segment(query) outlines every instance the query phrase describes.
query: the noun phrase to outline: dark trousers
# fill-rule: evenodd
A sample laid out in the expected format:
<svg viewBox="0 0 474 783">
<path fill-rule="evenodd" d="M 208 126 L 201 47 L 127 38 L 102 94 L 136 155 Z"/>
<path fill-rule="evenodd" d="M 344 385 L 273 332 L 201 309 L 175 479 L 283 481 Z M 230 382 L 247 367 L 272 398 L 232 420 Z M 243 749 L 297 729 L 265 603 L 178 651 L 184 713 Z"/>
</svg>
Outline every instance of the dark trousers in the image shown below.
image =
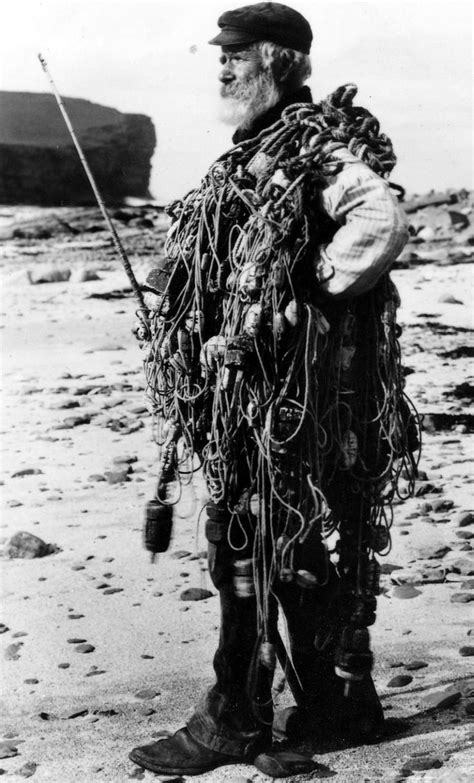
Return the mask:
<svg viewBox="0 0 474 783">
<path fill-rule="evenodd" d="M 257 623 L 257 607 L 255 597 L 240 597 L 236 594 L 233 581 L 234 563 L 243 556 L 224 541 L 209 544 L 209 571 L 214 584 L 219 591 L 221 608 L 221 621 L 219 645 L 214 658 L 215 683 L 202 698 L 188 724 L 188 729 L 195 739 L 207 747 L 220 752 L 238 756 L 249 753 L 270 737 L 273 714 L 272 696 L 271 692 L 273 671 L 256 662 L 260 644 Z M 276 622 L 279 604 L 284 614 L 291 646 L 291 654 L 308 708 L 320 695 L 321 683 L 334 678 L 333 654 L 334 646 L 334 627 L 338 622 L 337 578 L 319 539 L 305 544 L 304 560 L 313 562 L 313 572 L 323 576 L 321 587 L 303 588 L 294 581 L 276 584 L 269 608 L 272 622 Z M 315 635 L 321 642 L 321 649 L 315 649 Z"/>
</svg>

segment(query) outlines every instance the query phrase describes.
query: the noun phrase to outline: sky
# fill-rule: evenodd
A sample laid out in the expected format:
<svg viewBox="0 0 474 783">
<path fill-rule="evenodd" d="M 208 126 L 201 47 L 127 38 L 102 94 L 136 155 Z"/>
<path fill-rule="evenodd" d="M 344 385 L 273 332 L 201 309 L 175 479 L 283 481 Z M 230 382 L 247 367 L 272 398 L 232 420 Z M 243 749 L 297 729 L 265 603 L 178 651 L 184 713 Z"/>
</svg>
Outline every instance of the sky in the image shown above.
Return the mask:
<svg viewBox="0 0 474 783">
<path fill-rule="evenodd" d="M 222 12 L 246 4 L 246 0 L 20 0 L 9 0 L 3 8 L 0 35 L 0 89 L 39 92 L 50 89 L 37 59 L 38 51 L 45 57 L 61 95 L 84 98 L 127 112 L 143 113 L 152 117 L 158 137 L 151 178 L 151 191 L 160 204 L 178 197 L 197 185 L 212 161 L 230 146 L 231 128 L 218 120 L 218 96 L 219 48 L 206 42 L 218 32 L 217 19 Z M 313 74 L 308 83 L 317 101 L 343 83 L 355 83 L 359 89 L 357 100 L 380 119 L 383 131 L 392 138 L 399 161 L 392 177 L 411 193 L 448 188 L 472 187 L 472 3 L 468 0 L 296 0 L 288 3 L 306 16 L 313 29 Z"/>
</svg>

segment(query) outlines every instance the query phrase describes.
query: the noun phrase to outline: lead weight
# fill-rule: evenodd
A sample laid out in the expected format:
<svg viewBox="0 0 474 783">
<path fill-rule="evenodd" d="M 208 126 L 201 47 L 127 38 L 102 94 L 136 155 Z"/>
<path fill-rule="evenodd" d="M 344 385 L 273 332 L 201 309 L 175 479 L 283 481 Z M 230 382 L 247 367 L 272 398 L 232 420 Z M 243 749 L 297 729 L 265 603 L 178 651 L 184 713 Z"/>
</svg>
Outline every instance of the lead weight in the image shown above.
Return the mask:
<svg viewBox="0 0 474 783">
<path fill-rule="evenodd" d="M 296 573 L 296 581 L 299 586 L 306 589 L 313 588 L 318 585 L 318 581 L 316 576 L 310 572 L 304 569 L 299 569 Z"/>
<path fill-rule="evenodd" d="M 234 567 L 234 575 L 233 577 L 234 591 L 237 597 L 242 598 L 249 598 L 255 596 L 255 588 L 253 576 L 253 563 L 252 559 L 235 560 Z"/>
<path fill-rule="evenodd" d="M 383 525 L 376 525 L 371 529 L 370 534 L 370 546 L 373 551 L 380 554 L 382 552 L 387 549 L 390 543 L 390 533 L 387 527 Z"/>
<path fill-rule="evenodd" d="M 245 315 L 243 328 L 245 333 L 252 337 L 256 337 L 259 331 L 262 317 L 262 309 L 260 304 L 253 304 L 248 307 Z"/>
<path fill-rule="evenodd" d="M 300 317 L 300 309 L 299 305 L 297 301 L 293 299 L 288 304 L 285 309 L 284 314 L 285 318 L 290 325 L 290 326 L 295 327 L 299 323 Z"/>
<path fill-rule="evenodd" d="M 259 653 L 259 659 L 263 666 L 268 669 L 272 671 L 275 669 L 276 663 L 276 654 L 275 645 L 267 641 L 263 641 L 261 645 Z"/>
</svg>

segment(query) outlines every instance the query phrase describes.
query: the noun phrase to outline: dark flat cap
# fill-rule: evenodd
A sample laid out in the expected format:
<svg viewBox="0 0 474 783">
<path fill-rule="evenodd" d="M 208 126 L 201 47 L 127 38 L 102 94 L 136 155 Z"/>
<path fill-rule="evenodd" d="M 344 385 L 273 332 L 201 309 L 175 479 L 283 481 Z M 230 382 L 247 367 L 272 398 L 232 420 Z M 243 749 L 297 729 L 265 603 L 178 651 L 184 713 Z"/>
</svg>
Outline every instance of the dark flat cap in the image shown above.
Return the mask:
<svg viewBox="0 0 474 783">
<path fill-rule="evenodd" d="M 312 40 L 312 32 L 308 21 L 297 11 L 283 4 L 272 2 L 262 2 L 225 12 L 219 17 L 218 22 L 221 32 L 215 37 L 209 41 L 210 44 L 223 46 L 253 43 L 259 41 L 268 41 L 309 54 Z"/>
</svg>

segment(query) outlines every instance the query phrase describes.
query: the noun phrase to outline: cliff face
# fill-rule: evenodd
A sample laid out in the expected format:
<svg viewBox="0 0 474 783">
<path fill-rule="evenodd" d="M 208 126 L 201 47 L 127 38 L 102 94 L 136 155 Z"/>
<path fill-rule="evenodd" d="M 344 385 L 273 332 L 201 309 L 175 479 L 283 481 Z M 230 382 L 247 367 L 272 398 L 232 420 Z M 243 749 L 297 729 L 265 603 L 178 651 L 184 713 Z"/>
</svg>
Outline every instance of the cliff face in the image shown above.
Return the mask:
<svg viewBox="0 0 474 783">
<path fill-rule="evenodd" d="M 90 186 L 55 100 L 51 94 L 6 92 L 0 90 L 0 204 L 87 205 L 95 202 Z M 151 169 L 151 160 L 157 140 L 152 120 L 145 115 L 128 114 L 81 99 L 64 98 L 64 104 L 99 188 L 106 202 L 118 203 L 126 196 L 150 198 L 148 186 Z"/>
</svg>

